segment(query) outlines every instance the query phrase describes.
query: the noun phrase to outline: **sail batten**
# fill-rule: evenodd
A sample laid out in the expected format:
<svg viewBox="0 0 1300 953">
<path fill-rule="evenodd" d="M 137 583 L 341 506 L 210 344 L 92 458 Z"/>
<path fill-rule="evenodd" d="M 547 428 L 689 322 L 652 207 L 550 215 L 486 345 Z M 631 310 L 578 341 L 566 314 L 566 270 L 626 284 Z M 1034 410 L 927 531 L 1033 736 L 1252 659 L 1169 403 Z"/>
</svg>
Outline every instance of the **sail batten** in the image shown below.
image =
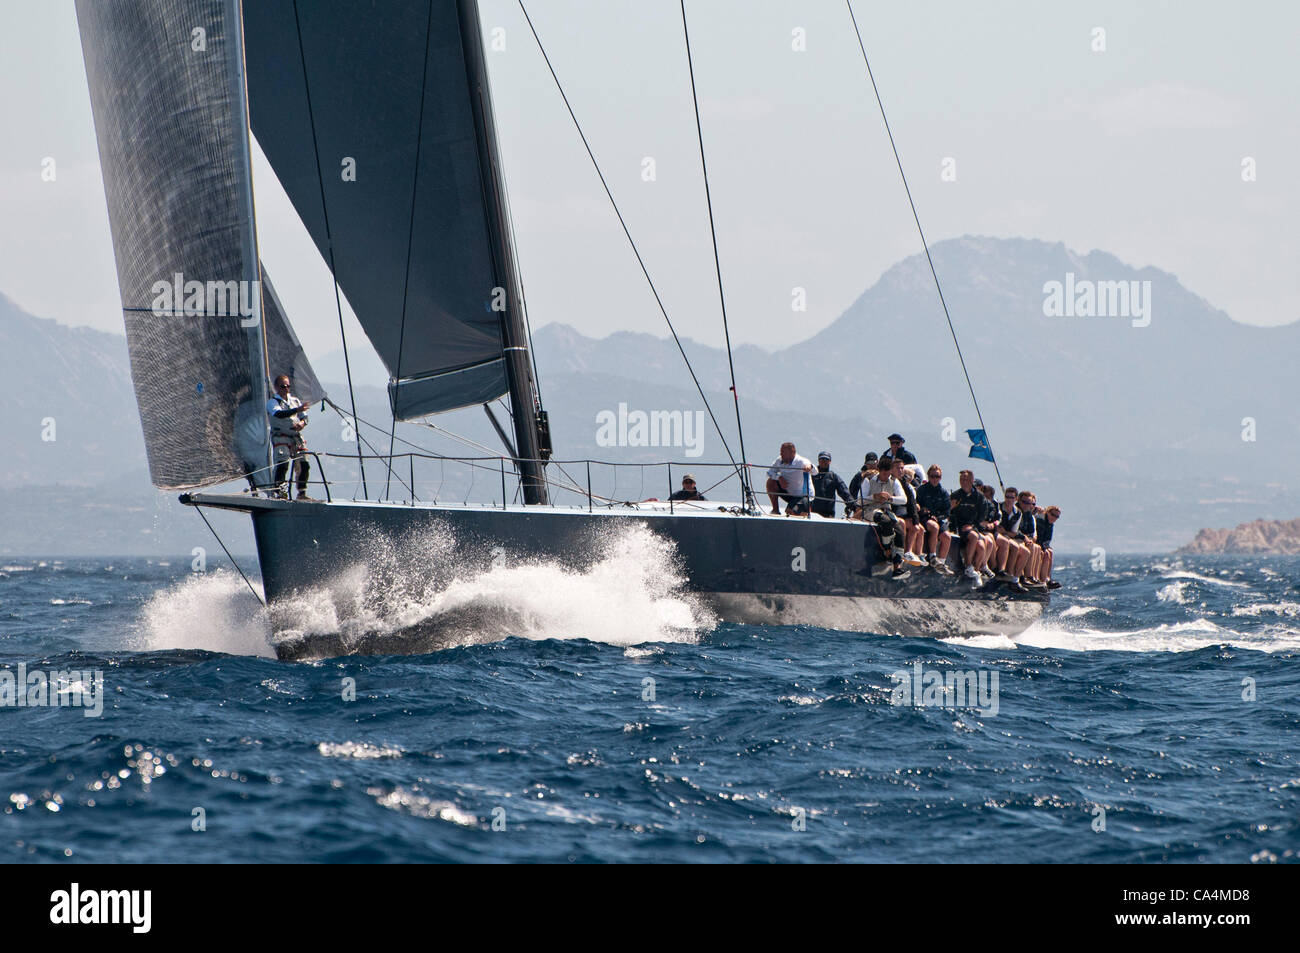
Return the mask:
<svg viewBox="0 0 1300 953">
<path fill-rule="evenodd" d="M 392 378 L 390 396 L 395 417 L 405 419 L 484 402 L 505 394 L 508 384 L 503 352 L 501 309 L 509 306 L 494 248 L 480 166 L 479 141 L 462 42 L 462 24 L 456 0 L 392 0 L 375 6 L 343 0 L 261 0 L 245 7 L 245 44 L 252 129 L 277 176 Z"/>
</svg>

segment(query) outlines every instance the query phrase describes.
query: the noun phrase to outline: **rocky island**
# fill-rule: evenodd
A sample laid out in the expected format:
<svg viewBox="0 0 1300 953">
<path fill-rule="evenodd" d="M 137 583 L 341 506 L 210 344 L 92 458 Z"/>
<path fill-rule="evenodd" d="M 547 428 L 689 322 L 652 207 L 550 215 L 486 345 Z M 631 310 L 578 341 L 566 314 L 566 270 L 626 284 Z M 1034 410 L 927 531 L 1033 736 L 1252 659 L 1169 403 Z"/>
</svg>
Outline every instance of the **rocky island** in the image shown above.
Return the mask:
<svg viewBox="0 0 1300 953">
<path fill-rule="evenodd" d="M 1300 518 L 1286 521 L 1261 519 L 1239 525 L 1234 529 L 1202 529 L 1192 542 L 1175 551 L 1181 554 L 1231 553 L 1252 554 L 1300 554 Z"/>
</svg>

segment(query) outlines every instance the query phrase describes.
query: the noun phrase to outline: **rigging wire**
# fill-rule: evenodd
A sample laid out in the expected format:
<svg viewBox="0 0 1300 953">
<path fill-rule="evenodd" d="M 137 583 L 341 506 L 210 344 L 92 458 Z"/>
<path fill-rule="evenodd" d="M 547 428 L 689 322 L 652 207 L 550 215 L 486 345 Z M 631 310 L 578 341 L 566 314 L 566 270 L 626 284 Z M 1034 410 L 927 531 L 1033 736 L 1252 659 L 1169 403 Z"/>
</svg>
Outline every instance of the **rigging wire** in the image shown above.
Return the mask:
<svg viewBox="0 0 1300 953">
<path fill-rule="evenodd" d="M 368 440 L 360 435 L 360 429 L 358 425 L 362 423 L 383 434 L 384 430 L 381 426 L 357 417 L 349 417 L 345 410 L 339 406 L 326 396 L 321 399 L 339 414 L 340 418 L 354 430 L 358 444 L 364 443 L 372 452 L 375 459 L 386 460 L 389 472 L 401 485 L 413 494 L 414 490 L 392 471 L 391 451 L 387 458 L 378 452 L 377 448 Z M 346 456 L 323 451 L 328 456 Z M 414 444 L 409 444 L 419 450 L 424 451 L 426 449 Z M 410 443 L 400 438 L 396 438 L 400 441 Z M 350 455 L 345 458 L 351 459 Z"/>
<path fill-rule="evenodd" d="M 469 442 L 467 438 L 461 437 L 445 430 L 447 436 L 458 439 L 486 452 L 494 457 L 498 455 L 492 449 L 479 444 Z M 402 443 L 424 453 L 434 454 L 429 449 L 404 438 L 396 438 L 397 442 Z M 358 416 L 355 421 L 383 434 L 385 429 L 381 426 Z M 325 398 L 332 408 L 342 416 L 346 417 L 345 411 L 327 398 Z M 417 425 L 423 426 L 436 431 L 442 429 L 426 422 L 421 422 Z"/>
<path fill-rule="evenodd" d="M 356 417 L 356 407 L 341 306 L 341 298 L 335 268 L 334 250 L 329 223 L 323 175 L 321 167 L 319 147 L 311 102 L 308 76 L 297 0 L 293 0 L 293 7 L 306 101 L 313 142 L 313 149 L 322 206 L 322 212 L 326 239 L 329 250 L 329 265 L 338 314 L 349 394 L 354 421 Z M 368 498 L 368 491 L 360 442 L 358 438 L 357 445 L 357 455 L 364 497 Z M 354 433 L 359 435 L 359 431 L 354 427 Z"/>
<path fill-rule="evenodd" d="M 505 459 L 492 448 L 425 421 L 420 421 L 416 425 L 425 427 L 450 439 L 458 441 L 470 447 L 481 451 L 495 459 Z M 428 448 L 403 438 L 396 438 L 396 442 L 401 443 L 432 458 L 458 460 L 460 459 L 436 453 Z M 356 424 L 363 424 L 382 435 L 385 431 L 382 426 L 361 418 L 355 418 Z M 376 458 L 385 459 L 369 441 L 362 437 L 360 439 L 373 453 Z M 324 399 L 343 419 L 347 419 L 345 411 L 327 398 Z M 404 488 L 413 493 L 413 487 L 407 486 L 404 480 L 393 472 L 393 476 Z M 469 466 L 490 470 L 496 472 L 495 468 L 470 462 Z M 572 487 L 565 488 L 577 490 L 576 481 Z M 565 486 L 557 481 L 557 485 Z"/>
<path fill-rule="evenodd" d="M 872 71 L 862 38 L 850 0 L 845 0 L 866 68 L 907 196 L 950 331 L 981 428 L 984 432 L 990 456 L 994 456 L 987 441 L 987 431 L 960 346 L 942 288 L 906 177 L 878 87 Z M 1000 487 L 1005 489 L 995 458 L 992 460 Z"/>
<path fill-rule="evenodd" d="M 430 43 L 432 12 L 432 0 L 428 1 L 426 17 L 426 35 L 424 55 L 422 62 L 422 82 L 417 115 L 417 137 L 411 199 L 411 207 L 408 225 L 407 250 L 404 279 L 398 352 L 394 377 L 396 382 L 400 382 L 410 280 L 413 238 L 418 190 L 418 181 L 424 120 L 424 106 L 429 70 L 428 58 Z M 389 457 L 391 461 L 397 420 L 394 406 L 389 436 L 390 440 Z M 390 462 L 384 493 L 384 499 L 389 495 L 393 473 Z M 397 392 L 397 384 L 394 385 L 394 398 Z"/>
<path fill-rule="evenodd" d="M 361 440 L 372 452 L 375 457 L 385 461 L 391 478 L 395 478 L 411 495 L 412 499 L 415 499 L 413 486 L 408 486 L 404 480 L 400 477 L 396 477 L 392 469 L 392 456 L 391 451 L 386 457 L 380 454 L 377 448 L 369 441 L 363 437 Z M 382 428 L 377 428 L 382 434 Z"/>
<path fill-rule="evenodd" d="M 472 469 L 476 468 L 496 472 L 496 468 L 478 462 L 442 455 L 404 438 L 396 438 L 397 442 L 404 444 L 432 459 L 447 460 L 463 463 Z M 473 448 L 480 450 L 493 459 L 508 459 L 495 452 L 492 448 L 455 433 L 422 421 L 420 425 Z M 555 464 L 557 468 L 569 480 L 567 484 L 563 481 L 548 477 L 548 483 L 558 488 L 572 492 L 585 498 L 588 494 L 585 488 L 559 464 Z M 384 429 L 379 425 L 361 418 L 356 418 L 356 422 L 377 431 L 382 434 Z M 326 402 L 342 417 L 346 418 L 346 412 L 331 400 L 325 398 Z M 612 498 L 593 493 L 590 498 L 611 503 L 619 502 Z M 361 441 L 372 450 L 377 458 L 383 458 L 368 440 L 362 437 Z M 337 456 L 326 451 L 325 456 Z M 397 477 L 398 481 L 405 486 L 404 481 Z M 516 488 L 516 499 L 519 492 Z"/>
<path fill-rule="evenodd" d="M 746 478 L 736 461 L 717 419 L 691 364 L 637 245 L 618 206 L 586 136 L 580 124 L 522 0 L 517 1 L 552 77 L 603 187 L 659 308 L 667 324 L 729 459 L 744 488 Z"/>
<path fill-rule="evenodd" d="M 592 501 L 599 501 L 611 506 L 624 504 L 629 502 L 614 497 L 591 493 L 559 463 L 552 461 L 551 466 L 555 467 L 569 482 L 548 476 L 548 485 L 573 493 L 585 499 L 590 495 Z M 478 461 L 439 454 L 426 447 L 404 438 L 395 438 L 399 442 L 420 452 L 414 455 L 444 461 L 449 460 L 463 464 L 472 469 L 480 469 L 494 473 L 498 472 L 497 468 Z M 496 460 L 507 459 L 488 446 L 425 421 L 416 424 L 485 453 L 488 458 Z M 364 425 L 382 434 L 384 427 L 362 418 L 356 418 L 356 423 Z M 326 397 L 324 401 L 343 418 L 348 419 L 345 410 Z M 730 474 L 701 491 L 710 492 L 730 478 Z M 384 458 L 369 441 L 362 437 L 361 441 L 372 450 L 376 458 Z M 351 459 L 350 456 L 323 451 L 324 456 Z M 646 465 L 634 464 L 615 464 L 601 463 L 615 468 Z M 395 478 L 405 487 L 405 482 L 394 472 Z M 516 486 L 516 500 L 519 494 Z M 752 468 L 757 465 L 745 465 Z"/>
<path fill-rule="evenodd" d="M 689 71 L 705 193 L 712 241 L 713 253 L 731 381 L 730 389 L 734 400 L 741 460 L 745 461 L 746 457 L 734 365 L 717 240 L 702 132 L 702 128 L 684 0 L 680 0 L 685 45 Z M 756 506 L 749 480 L 748 468 L 741 467 L 740 474 L 742 495 L 745 502 L 752 506 Z"/>
<path fill-rule="evenodd" d="M 469 438 L 423 420 L 419 425 L 438 433 L 448 438 L 462 443 L 469 447 L 482 451 L 491 456 L 501 456 L 498 452 L 492 448 Z"/>
<path fill-rule="evenodd" d="M 263 597 L 253 586 L 247 576 L 232 555 L 203 512 L 201 506 L 195 504 L 194 509 L 200 516 L 231 562 L 244 580 L 249 589 L 262 606 L 266 607 L 267 603 Z"/>
</svg>

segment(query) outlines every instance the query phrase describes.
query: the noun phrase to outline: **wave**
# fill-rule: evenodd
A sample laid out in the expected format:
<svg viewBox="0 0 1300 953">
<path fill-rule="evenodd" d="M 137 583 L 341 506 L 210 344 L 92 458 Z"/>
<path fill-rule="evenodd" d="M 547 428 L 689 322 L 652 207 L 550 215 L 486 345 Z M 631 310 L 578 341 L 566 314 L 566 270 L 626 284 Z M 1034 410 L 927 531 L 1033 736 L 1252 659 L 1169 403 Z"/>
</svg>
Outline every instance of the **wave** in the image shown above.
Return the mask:
<svg viewBox="0 0 1300 953">
<path fill-rule="evenodd" d="M 1300 651 L 1300 630 L 1278 629 L 1263 633 L 1245 633 L 1222 627 L 1205 617 L 1188 621 L 1132 630 L 1110 631 L 1092 628 L 1076 628 L 1054 619 L 1039 619 L 1015 638 L 1015 645 L 1073 651 L 1185 652 L 1221 645 L 1270 653 Z"/>
<path fill-rule="evenodd" d="M 677 566 L 674 546 L 641 525 L 613 528 L 597 539 L 585 569 L 547 560 L 512 564 L 496 559 L 488 568 L 446 580 L 435 579 L 429 565 L 473 565 L 448 531 L 430 532 L 417 539 L 371 541 L 365 562 L 344 573 L 329 588 L 307 591 L 277 604 L 274 611 L 275 642 L 306 645 L 296 656 L 315 657 L 314 644 L 327 654 L 374 651 L 419 652 L 496 641 L 512 636 L 536 640 L 581 639 L 623 646 L 657 642 L 694 642 L 717 621 L 685 588 L 686 578 Z"/>
<path fill-rule="evenodd" d="M 360 759 L 361 760 L 401 758 L 403 753 L 401 749 L 389 746 L 381 746 L 363 742 L 349 742 L 336 743 L 320 742 L 317 747 L 318 753 L 325 757 Z"/>
<path fill-rule="evenodd" d="M 446 800 L 435 799 L 399 785 L 387 790 L 378 786 L 367 788 L 366 792 L 380 806 L 416 817 L 447 821 L 463 827 L 472 827 L 479 826 L 480 822 L 478 817 L 463 810 L 454 803 Z"/>
<path fill-rule="evenodd" d="M 1186 588 L 1188 584 L 1186 581 L 1170 582 L 1170 584 L 1160 589 L 1156 593 L 1157 599 L 1163 602 L 1168 602 L 1178 604 L 1186 604 Z"/>
<path fill-rule="evenodd" d="M 1162 574 L 1161 578 L 1171 580 L 1192 580 L 1205 583 L 1230 587 L 1249 588 L 1249 583 L 1241 581 L 1229 580 L 1208 576 L 1185 570 L 1174 570 Z"/>
<path fill-rule="evenodd" d="M 995 649 L 1015 649 L 1017 645 L 1015 639 L 1008 636 L 997 634 L 983 634 L 968 636 L 958 636 L 942 639 L 943 642 L 964 647 L 969 647 Z"/>
<path fill-rule="evenodd" d="M 1060 613 L 1060 618 L 1065 618 L 1080 617 L 1095 612 L 1106 611 L 1098 606 L 1082 606 L 1074 605 L 1068 607 Z"/>
<path fill-rule="evenodd" d="M 148 651 L 175 649 L 200 649 L 229 654 L 275 657 L 270 641 L 271 629 L 267 612 L 239 575 L 226 569 L 193 574 L 166 588 L 158 590 L 143 607 L 134 640 L 136 649 Z"/>
<path fill-rule="evenodd" d="M 1285 601 L 1274 603 L 1258 603 L 1250 605 L 1233 607 L 1231 611 L 1232 616 L 1251 617 L 1258 617 L 1265 613 L 1282 616 L 1288 618 L 1300 618 L 1300 603 Z"/>
<path fill-rule="evenodd" d="M 444 536 L 384 544 L 385 552 L 369 552 L 365 562 L 342 574 L 330 588 L 308 590 L 265 610 L 238 575 L 224 570 L 195 574 L 155 594 L 143 608 L 137 641 L 141 649 L 202 649 L 233 654 L 275 657 L 274 647 L 283 643 L 314 644 L 319 650 L 293 653 L 303 658 L 376 651 L 422 652 L 518 637 L 530 639 L 582 639 L 627 647 L 656 642 L 695 642 L 717 622 L 699 600 L 685 590 L 686 578 L 677 566 L 674 546 L 642 526 L 614 529 L 598 540 L 587 567 L 580 569 L 550 561 L 495 565 L 449 580 L 433 581 L 427 567 L 444 554 L 448 563 L 472 563 L 459 558 L 454 538 Z"/>
</svg>

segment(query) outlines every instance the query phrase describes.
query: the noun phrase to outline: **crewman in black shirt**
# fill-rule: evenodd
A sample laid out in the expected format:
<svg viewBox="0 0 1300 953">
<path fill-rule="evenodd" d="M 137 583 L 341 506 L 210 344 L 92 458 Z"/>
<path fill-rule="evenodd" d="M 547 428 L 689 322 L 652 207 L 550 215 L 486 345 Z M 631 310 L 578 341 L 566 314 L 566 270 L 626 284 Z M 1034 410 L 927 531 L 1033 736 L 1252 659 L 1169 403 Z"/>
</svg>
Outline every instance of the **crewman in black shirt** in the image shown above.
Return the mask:
<svg viewBox="0 0 1300 953">
<path fill-rule="evenodd" d="M 685 474 L 682 479 L 682 488 L 669 496 L 670 501 L 689 501 L 702 502 L 706 500 L 703 494 L 698 491 L 694 477 L 690 474 Z"/>
<path fill-rule="evenodd" d="M 824 450 L 819 452 L 817 459 L 817 468 L 811 477 L 813 496 L 811 512 L 832 520 L 835 516 L 836 495 L 847 504 L 853 503 L 854 499 L 841 477 L 829 468 L 832 458 L 829 451 Z"/>
</svg>

